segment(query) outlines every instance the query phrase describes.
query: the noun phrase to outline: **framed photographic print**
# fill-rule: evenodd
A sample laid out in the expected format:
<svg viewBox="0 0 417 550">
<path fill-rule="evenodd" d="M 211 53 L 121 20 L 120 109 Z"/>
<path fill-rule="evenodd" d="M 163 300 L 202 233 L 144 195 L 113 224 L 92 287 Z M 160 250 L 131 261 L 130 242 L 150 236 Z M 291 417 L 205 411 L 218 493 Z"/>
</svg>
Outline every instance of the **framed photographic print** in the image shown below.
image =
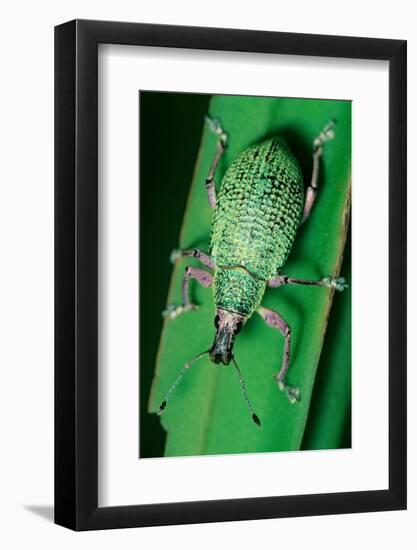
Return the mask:
<svg viewBox="0 0 417 550">
<path fill-rule="evenodd" d="M 406 41 L 77 20 L 55 27 L 56 340 L 55 385 L 55 522 L 79 530 L 405 509 L 406 497 Z"/>
</svg>

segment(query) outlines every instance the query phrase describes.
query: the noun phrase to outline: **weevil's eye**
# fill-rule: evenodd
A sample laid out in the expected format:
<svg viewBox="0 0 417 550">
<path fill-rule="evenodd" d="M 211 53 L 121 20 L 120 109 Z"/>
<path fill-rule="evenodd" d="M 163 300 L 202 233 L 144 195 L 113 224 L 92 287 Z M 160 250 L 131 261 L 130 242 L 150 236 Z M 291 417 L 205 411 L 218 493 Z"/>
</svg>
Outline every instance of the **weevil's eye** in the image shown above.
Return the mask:
<svg viewBox="0 0 417 550">
<path fill-rule="evenodd" d="M 216 316 L 214 320 L 214 324 L 216 329 L 218 329 L 219 325 L 219 315 L 216 315 Z"/>
<path fill-rule="evenodd" d="M 241 322 L 243 321 L 241 321 L 237 323 L 235 331 L 235 334 L 239 334 L 240 330 L 241 331 L 243 323 Z"/>
</svg>

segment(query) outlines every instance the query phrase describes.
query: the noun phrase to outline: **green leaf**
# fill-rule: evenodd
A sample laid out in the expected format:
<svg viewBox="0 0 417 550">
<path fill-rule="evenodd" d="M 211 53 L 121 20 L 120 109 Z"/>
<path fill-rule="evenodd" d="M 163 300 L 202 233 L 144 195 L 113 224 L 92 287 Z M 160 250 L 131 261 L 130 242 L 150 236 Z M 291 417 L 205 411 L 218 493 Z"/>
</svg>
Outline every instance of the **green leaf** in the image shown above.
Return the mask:
<svg viewBox="0 0 417 550">
<path fill-rule="evenodd" d="M 307 424 L 302 444 L 302 449 L 316 450 L 321 449 L 350 448 L 351 444 L 351 291 L 349 287 L 346 291 L 335 295 L 315 383 Z M 342 273 L 345 274 L 350 288 L 351 251 L 349 237 L 345 250 L 345 257 L 342 267 Z"/>
<path fill-rule="evenodd" d="M 302 398 L 300 403 L 290 404 L 279 390 L 273 376 L 280 369 L 284 340 L 279 332 L 270 328 L 256 315 L 251 318 L 236 340 L 235 355 L 245 378 L 248 394 L 262 423 L 261 429 L 253 423 L 242 397 L 235 368 L 212 364 L 206 356 L 190 368 L 170 400 L 167 409 L 160 418 L 167 433 L 165 456 L 299 450 L 303 439 L 313 388 L 334 291 L 322 288 L 291 286 L 266 291 L 263 304 L 280 312 L 291 326 L 293 336 L 291 364 L 287 382 L 300 388 Z M 299 160 L 307 183 L 312 170 L 312 141 L 331 118 L 336 121 L 336 137 L 325 144 L 319 183 L 320 191 L 311 216 L 301 229 L 283 273 L 311 280 L 339 274 L 346 237 L 350 200 L 351 102 L 338 101 L 229 96 L 213 96 L 210 105 L 210 116 L 219 117 L 229 136 L 229 145 L 216 173 L 218 186 L 226 169 L 242 150 L 257 141 L 275 134 L 282 134 Z M 149 412 L 155 412 L 186 361 L 210 347 L 214 336 L 214 304 L 211 290 L 192 283 L 192 299 L 200 305 L 199 310 L 186 313 L 173 320 L 165 320 L 162 331 L 149 404 Z M 215 150 L 216 138 L 205 127 L 183 222 L 179 242 L 173 237 L 172 247 L 208 249 L 212 213 L 208 204 L 204 184 Z M 181 283 L 185 266 L 197 262 L 183 259 L 174 266 L 168 297 L 168 303 L 181 303 Z"/>
</svg>

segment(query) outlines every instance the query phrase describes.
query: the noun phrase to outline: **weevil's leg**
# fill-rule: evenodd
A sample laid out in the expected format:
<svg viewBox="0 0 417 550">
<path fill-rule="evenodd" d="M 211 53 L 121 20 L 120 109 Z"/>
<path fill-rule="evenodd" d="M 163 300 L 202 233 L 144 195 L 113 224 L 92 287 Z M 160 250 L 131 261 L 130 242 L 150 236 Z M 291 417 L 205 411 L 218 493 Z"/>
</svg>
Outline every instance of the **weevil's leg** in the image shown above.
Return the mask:
<svg viewBox="0 0 417 550">
<path fill-rule="evenodd" d="M 174 249 L 171 254 L 170 259 L 171 262 L 174 263 L 179 259 L 183 257 L 192 257 L 198 260 L 204 265 L 210 269 L 215 269 L 215 264 L 212 260 L 207 254 L 203 252 L 198 249 L 188 249 L 182 250 L 178 249 Z"/>
<path fill-rule="evenodd" d="M 169 304 L 163 314 L 164 317 L 168 317 L 172 319 L 183 313 L 197 308 L 198 306 L 192 303 L 189 298 L 189 282 L 191 278 L 195 279 L 203 286 L 208 288 L 212 285 L 213 277 L 210 273 L 202 269 L 188 266 L 185 270 L 182 286 L 182 304 L 180 305 Z"/>
<path fill-rule="evenodd" d="M 313 141 L 313 167 L 310 185 L 308 187 L 306 193 L 303 216 L 301 223 L 303 223 L 309 216 L 315 201 L 318 190 L 319 160 L 323 151 L 323 144 L 334 137 L 334 130 L 333 130 L 335 123 L 331 120 L 324 128 L 317 138 Z"/>
<path fill-rule="evenodd" d="M 295 284 L 309 286 L 317 286 L 321 287 L 334 288 L 341 292 L 349 286 L 346 283 L 345 278 L 341 277 L 324 277 L 323 279 L 316 281 L 289 277 L 289 276 L 282 275 L 274 278 L 268 281 L 268 286 L 274 288 L 289 284 Z"/>
<path fill-rule="evenodd" d="M 213 119 L 206 115 L 205 119 L 210 130 L 215 133 L 218 137 L 215 156 L 210 167 L 208 175 L 205 184 L 208 196 L 208 200 L 211 207 L 215 209 L 216 203 L 216 186 L 214 176 L 217 166 L 224 152 L 227 145 L 227 135 L 221 126 L 219 119 Z"/>
<path fill-rule="evenodd" d="M 275 377 L 277 381 L 279 389 L 284 392 L 290 402 L 293 403 L 300 400 L 300 392 L 298 388 L 291 387 L 285 383 L 285 379 L 290 363 L 291 339 L 291 328 L 282 316 L 270 309 L 260 306 L 257 311 L 269 326 L 273 328 L 278 329 L 285 338 L 285 342 L 284 351 L 281 368 Z"/>
</svg>

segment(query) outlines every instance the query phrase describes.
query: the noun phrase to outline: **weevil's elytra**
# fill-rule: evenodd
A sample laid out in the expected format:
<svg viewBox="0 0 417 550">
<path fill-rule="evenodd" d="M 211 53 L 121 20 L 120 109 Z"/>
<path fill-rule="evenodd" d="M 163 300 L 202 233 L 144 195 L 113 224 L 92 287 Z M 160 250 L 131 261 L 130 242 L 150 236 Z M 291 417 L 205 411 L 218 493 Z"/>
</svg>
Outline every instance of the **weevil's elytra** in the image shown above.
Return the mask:
<svg viewBox="0 0 417 550">
<path fill-rule="evenodd" d="M 300 399 L 300 391 L 286 384 L 286 376 L 290 363 L 292 329 L 279 313 L 261 305 L 266 288 L 292 284 L 310 285 L 332 288 L 341 291 L 346 287 L 345 279 L 328 276 L 316 281 L 295 278 L 281 274 L 294 243 L 299 227 L 309 216 L 316 198 L 320 157 L 323 151 L 323 143 L 334 137 L 333 122 L 328 123 L 313 143 L 313 171 L 310 183 L 305 192 L 301 170 L 297 160 L 282 137 L 277 136 L 253 145 L 245 150 L 234 160 L 225 173 L 218 194 L 216 190 L 215 174 L 217 166 L 227 146 L 227 136 L 218 119 L 207 118 L 208 127 L 218 136 L 216 151 L 205 183 L 209 202 L 214 209 L 209 254 L 196 249 L 174 251 L 171 257 L 172 262 L 181 257 L 194 257 L 202 263 L 204 268 L 187 267 L 185 271 L 182 288 L 182 304 L 178 306 L 169 305 L 163 315 L 173 318 L 196 307 L 189 299 L 189 281 L 192 277 L 205 287 L 212 287 L 216 313 L 214 323 L 216 331 L 214 342 L 208 350 L 201 353 L 183 367 L 158 410 L 158 414 L 162 414 L 173 392 L 188 369 L 203 356 L 208 355 L 214 363 L 233 364 L 238 374 L 243 396 L 252 415 L 253 421 L 260 427 L 260 421 L 249 399 L 241 372 L 233 354 L 234 341 L 246 322 L 256 311 L 269 326 L 278 330 L 285 339 L 284 351 L 281 366 L 275 377 L 279 388 L 292 404 Z"/>
<path fill-rule="evenodd" d="M 243 266 L 253 275 L 265 282 L 274 277 L 285 262 L 292 247 L 301 218 L 304 204 L 304 188 L 301 170 L 297 161 L 282 138 L 277 137 L 253 146 L 244 151 L 229 167 L 222 182 L 212 224 L 211 249 L 211 257 L 218 266 Z"/>
</svg>

